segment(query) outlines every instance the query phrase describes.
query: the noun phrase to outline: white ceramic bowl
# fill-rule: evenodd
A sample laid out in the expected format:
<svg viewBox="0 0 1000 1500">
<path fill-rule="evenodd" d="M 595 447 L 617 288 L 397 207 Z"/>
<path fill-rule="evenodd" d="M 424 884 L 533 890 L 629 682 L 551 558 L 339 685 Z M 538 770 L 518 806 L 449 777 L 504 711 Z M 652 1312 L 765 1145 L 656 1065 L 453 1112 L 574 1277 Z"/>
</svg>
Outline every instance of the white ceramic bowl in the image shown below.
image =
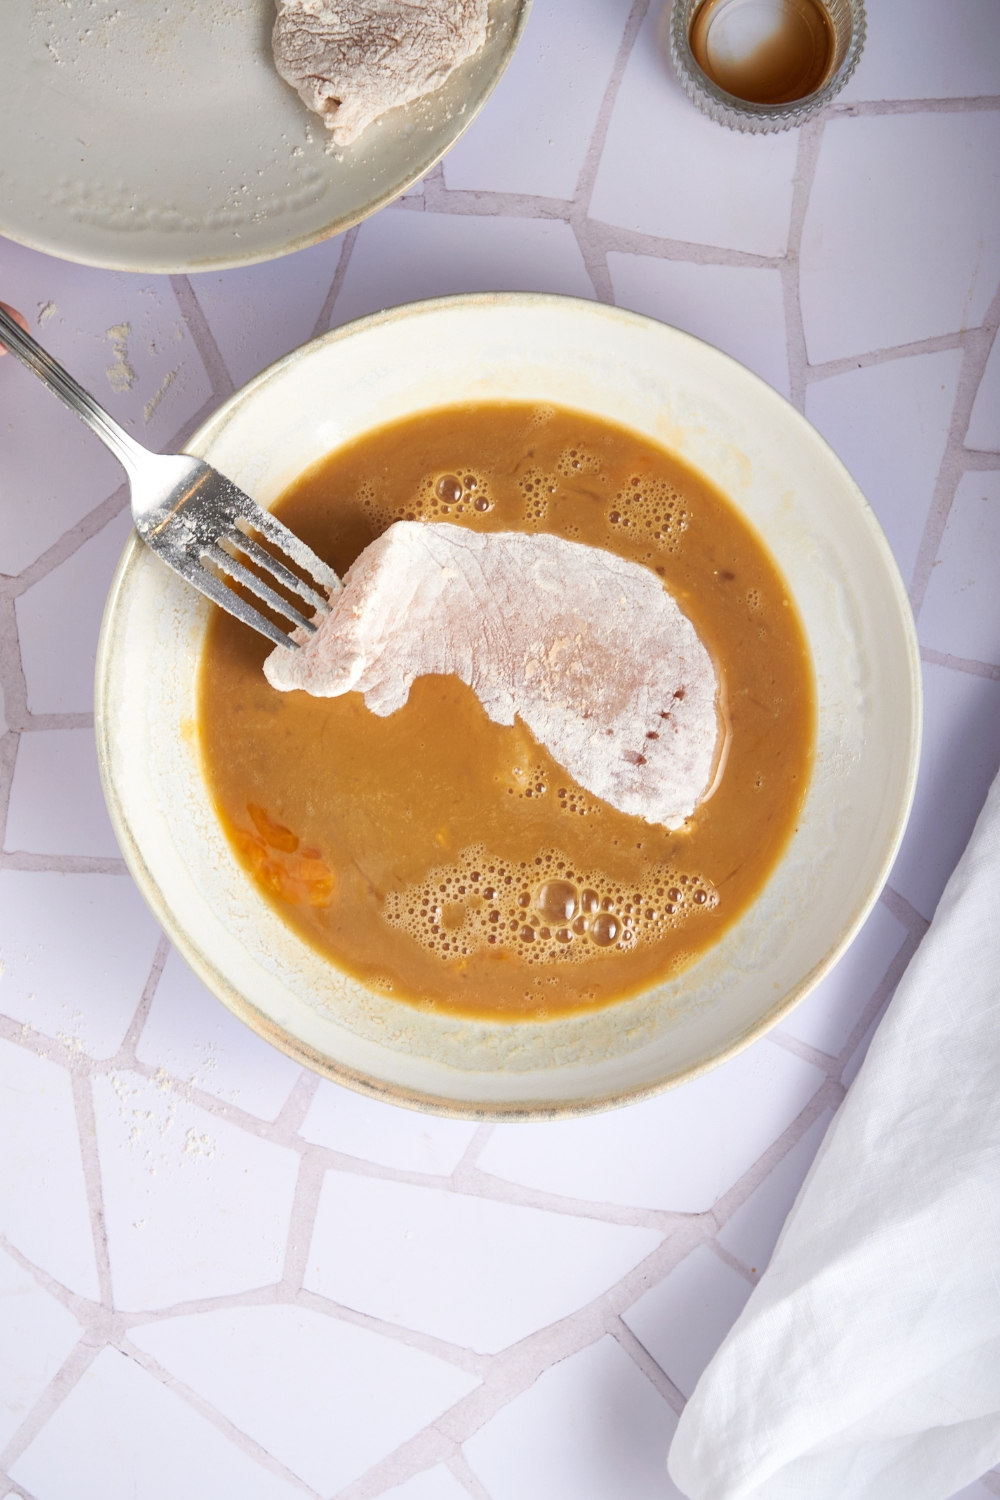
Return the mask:
<svg viewBox="0 0 1000 1500">
<path fill-rule="evenodd" d="M 232 855 L 212 809 L 194 731 L 197 669 L 210 606 L 132 538 L 112 585 L 99 650 L 96 690 L 97 737 L 106 797 L 126 860 L 161 924 L 205 984 L 254 1030 L 303 1063 L 349 1086 L 396 1103 L 476 1117 L 521 1117 L 579 1113 L 635 1099 L 690 1078 L 736 1052 L 778 1021 L 823 975 L 851 940 L 877 896 L 899 844 L 912 797 L 920 734 L 919 657 L 907 596 L 879 524 L 843 466 L 811 426 L 764 382 L 712 347 L 655 321 L 598 304 L 542 295 L 489 294 L 421 303 L 367 318 L 294 351 L 231 398 L 188 445 L 268 506 L 300 472 L 346 440 L 393 419 L 463 400 L 537 400 L 576 408 L 622 424 L 678 453 L 717 484 L 755 524 L 784 573 L 805 624 L 817 680 L 818 733 L 815 769 L 798 829 L 760 897 L 720 942 L 680 976 L 604 1011 L 548 1022 L 495 1024 L 429 1015 L 370 992 L 312 952 L 281 922 Z"/>
</svg>

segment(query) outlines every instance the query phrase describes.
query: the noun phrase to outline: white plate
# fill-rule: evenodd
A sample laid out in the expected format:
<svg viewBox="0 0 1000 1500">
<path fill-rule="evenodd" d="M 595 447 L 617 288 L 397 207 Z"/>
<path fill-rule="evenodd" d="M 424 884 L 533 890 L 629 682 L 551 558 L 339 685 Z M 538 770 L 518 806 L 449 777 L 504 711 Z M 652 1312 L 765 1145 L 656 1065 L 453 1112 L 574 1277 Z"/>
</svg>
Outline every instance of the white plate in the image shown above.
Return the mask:
<svg viewBox="0 0 1000 1500">
<path fill-rule="evenodd" d="M 34 248 L 89 265 L 171 274 L 230 267 L 280 256 L 344 230 L 392 200 L 429 170 L 468 126 L 498 81 L 523 30 L 531 0 L 491 0 L 489 39 L 439 90 L 374 122 L 353 145 L 329 154 L 327 130 L 275 71 L 270 44 L 274 0 L 4 0 L 0 46 L 0 233 Z"/>
<path fill-rule="evenodd" d="M 197 669 L 210 606 L 135 540 L 127 547 L 112 587 L 99 650 L 96 696 L 98 752 L 111 815 L 128 864 L 162 925 L 209 987 L 257 1032 L 319 1072 L 391 1102 L 481 1117 L 579 1113 L 636 1098 L 691 1077 L 762 1035 L 818 980 L 851 940 L 877 896 L 902 836 L 916 775 L 920 726 L 919 654 L 905 590 L 880 527 L 848 473 L 814 428 L 766 384 L 724 354 L 677 330 L 608 306 L 540 295 L 488 294 L 417 304 L 361 320 L 299 349 L 233 396 L 189 445 L 268 506 L 305 467 L 366 430 L 414 412 L 477 398 L 550 401 L 621 423 L 677 452 L 730 496 L 768 542 L 800 609 L 817 674 L 818 732 L 815 769 L 797 830 L 761 896 L 721 941 L 681 976 L 600 1012 L 548 1022 L 486 1023 L 434 1016 L 370 992 L 311 951 L 284 925 L 234 858 L 219 826 L 202 773 L 195 733 Z"/>
</svg>

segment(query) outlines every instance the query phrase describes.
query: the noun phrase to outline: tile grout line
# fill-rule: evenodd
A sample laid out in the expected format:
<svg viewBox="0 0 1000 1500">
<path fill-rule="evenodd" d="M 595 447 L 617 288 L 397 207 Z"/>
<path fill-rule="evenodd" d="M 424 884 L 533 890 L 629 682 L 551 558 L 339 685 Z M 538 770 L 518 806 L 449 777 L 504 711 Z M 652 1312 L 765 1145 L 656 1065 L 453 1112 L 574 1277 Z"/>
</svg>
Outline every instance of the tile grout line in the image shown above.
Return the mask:
<svg viewBox="0 0 1000 1500">
<path fill-rule="evenodd" d="M 0 850 L 0 869 L 30 873 L 37 872 L 51 872 L 67 874 L 105 874 L 119 876 L 129 875 L 125 860 L 107 856 L 63 855 L 50 855 L 21 850 Z"/>
<path fill-rule="evenodd" d="M 143 1369 L 176 1397 L 190 1407 L 237 1448 L 266 1471 L 292 1485 L 311 1500 L 325 1500 L 322 1496 L 265 1448 L 190 1387 L 178 1379 L 152 1356 L 132 1343 L 126 1336 L 116 1347 L 128 1358 Z"/>
<path fill-rule="evenodd" d="M 610 78 L 603 95 L 572 200 L 570 222 L 598 301 L 611 305 L 615 303 L 614 289 L 607 260 L 607 251 L 599 235 L 590 234 L 589 208 L 600 167 L 607 135 L 618 95 L 635 43 L 650 7 L 651 0 L 634 0 L 612 67 Z"/>
<path fill-rule="evenodd" d="M 4 868 L 2 850 L 6 837 L 6 827 L 10 795 L 15 769 L 20 736 L 17 731 L 9 730 L 0 737 L 0 870 Z"/>
<path fill-rule="evenodd" d="M 965 472 L 986 471 L 992 471 L 1000 469 L 1000 451 L 983 450 L 965 447 Z"/>
<path fill-rule="evenodd" d="M 837 1076 L 840 1078 L 869 1029 L 889 1002 L 922 940 L 922 936 L 912 930 L 904 939 L 871 998 L 852 1029 L 838 1057 L 839 1071 Z"/>
<path fill-rule="evenodd" d="M 866 351 L 816 364 L 807 364 L 804 377 L 808 383 L 819 382 L 843 374 L 853 373 L 858 369 L 868 368 L 897 360 L 963 348 L 971 330 L 966 330 L 935 336 L 901 345 L 870 351 Z"/>
<path fill-rule="evenodd" d="M 46 1270 L 35 1263 L 4 1235 L 0 1232 L 0 1250 L 13 1260 L 35 1280 L 39 1287 L 55 1300 L 71 1314 L 86 1332 L 90 1333 L 92 1340 L 104 1338 L 120 1324 L 125 1327 L 125 1316 L 109 1311 L 99 1302 L 67 1288 Z"/>
<path fill-rule="evenodd" d="M 887 884 L 881 892 L 879 899 L 899 922 L 919 941 L 929 928 L 930 920 L 924 916 L 893 888 Z"/>
<path fill-rule="evenodd" d="M 772 256 L 699 242 L 680 240 L 654 235 L 644 231 L 631 230 L 589 217 L 586 221 L 586 232 L 601 248 L 603 253 L 615 252 L 702 266 L 729 266 L 756 269 L 780 269 L 785 256 Z"/>
<path fill-rule="evenodd" d="M 732 1270 L 753 1288 L 757 1283 L 751 1270 L 742 1260 L 727 1249 L 716 1237 L 707 1246 L 708 1250 L 723 1264 Z"/>
<path fill-rule="evenodd" d="M 316 338 L 330 330 L 336 302 L 345 279 L 361 225 L 356 225 L 345 232 L 341 250 L 331 283 L 311 333 L 310 338 Z"/>
<path fill-rule="evenodd" d="M 952 98 L 930 98 L 833 102 L 824 113 L 829 118 L 856 118 L 924 113 L 957 113 L 988 112 L 1000 109 L 1000 96 L 992 95 L 962 96 Z"/>
<path fill-rule="evenodd" d="M 286 1295 L 293 1297 L 303 1290 L 308 1258 L 326 1170 L 325 1164 L 318 1155 L 307 1150 L 301 1155 L 290 1212 L 285 1253 L 280 1285 Z"/>
<path fill-rule="evenodd" d="M 128 506 L 129 492 L 127 482 L 120 485 L 102 501 L 65 532 L 17 575 L 0 579 L 0 599 L 5 595 L 18 597 L 72 556 L 82 545 L 100 532 Z"/>
<path fill-rule="evenodd" d="M 765 1039 L 771 1044 L 779 1047 L 833 1077 L 838 1077 L 836 1058 L 809 1044 L 802 1041 L 791 1033 L 783 1031 L 780 1025 L 767 1033 Z"/>
<path fill-rule="evenodd" d="M 132 1068 L 137 1061 L 136 1049 L 150 1011 L 161 976 L 171 949 L 171 945 L 166 935 L 161 933 L 139 1003 L 120 1046 L 111 1063 L 119 1068 Z"/>
<path fill-rule="evenodd" d="M 91 1342 L 84 1333 L 29 1410 L 0 1455 L 0 1467 L 7 1470 L 20 1458 L 85 1374 L 104 1348 L 103 1342 Z"/>
<path fill-rule="evenodd" d="M 0 692 L 4 705 L 4 715 L 9 729 L 17 732 L 23 729 L 30 716 L 27 701 L 27 686 L 20 649 L 15 600 L 9 594 L 5 597 L 0 596 Z"/>
<path fill-rule="evenodd" d="M 0 600 L 6 597 L 16 598 L 47 576 L 76 553 L 84 544 L 101 531 L 124 510 L 129 508 L 129 487 L 127 482 L 120 486 L 14 577 L 0 578 Z M 204 423 L 220 403 L 214 393 L 168 438 L 161 452 L 180 452 L 193 432 Z"/>
<path fill-rule="evenodd" d="M 36 714 L 28 712 L 26 720 L 21 726 L 21 732 L 41 732 L 66 729 L 94 729 L 94 713 L 89 712 L 43 713 Z"/>
<path fill-rule="evenodd" d="M 302 1286 L 291 1299 L 276 1295 L 272 1300 L 291 1300 L 296 1306 L 320 1313 L 336 1322 L 345 1323 L 409 1347 L 482 1380 L 487 1377 L 490 1362 L 498 1356 L 485 1355 L 432 1334 L 370 1314 L 337 1302 Z M 283 1289 L 279 1284 L 276 1292 L 281 1293 Z"/>
<path fill-rule="evenodd" d="M 910 602 L 915 618 L 919 619 L 920 611 L 941 545 L 957 487 L 967 468 L 965 441 L 973 406 L 1000 321 L 1000 287 L 998 287 L 982 325 L 967 334 L 963 350 L 963 358 L 948 435 L 909 590 Z"/>
<path fill-rule="evenodd" d="M 463 1155 L 451 1173 L 449 1180 L 453 1188 L 461 1191 L 465 1181 L 478 1171 L 478 1161 L 496 1128 L 492 1122 L 483 1122 L 478 1126 Z"/>
<path fill-rule="evenodd" d="M 193 284 L 186 274 L 169 275 L 168 280 L 178 305 L 181 315 L 203 364 L 213 394 L 221 403 L 235 392 L 234 382 L 219 348 L 209 322 L 198 300 Z"/>
<path fill-rule="evenodd" d="M 102 1181 L 91 1080 L 88 1074 L 72 1071 L 70 1076 L 94 1253 L 101 1305 L 110 1312 L 115 1308 L 103 1200 Z"/>
<path fill-rule="evenodd" d="M 619 1314 L 608 1327 L 608 1331 L 628 1356 L 665 1400 L 676 1416 L 680 1417 L 686 1404 L 686 1399 L 681 1391 L 649 1353 Z"/>
<path fill-rule="evenodd" d="M 322 1081 L 321 1077 L 303 1068 L 287 1096 L 284 1104 L 272 1123 L 270 1139 L 277 1144 L 286 1144 L 293 1147 L 301 1146 L 302 1138 L 299 1133 Z"/>
<path fill-rule="evenodd" d="M 334 1492 L 331 1500 L 378 1500 L 386 1491 L 442 1463 L 446 1463 L 459 1453 L 459 1445 L 440 1431 L 435 1422 L 431 1422 L 386 1454 L 359 1477 Z"/>
<path fill-rule="evenodd" d="M 985 663 L 980 661 L 958 657 L 923 646 L 920 650 L 921 660 L 926 663 L 955 671 L 1000 682 L 1000 665 Z"/>
<path fill-rule="evenodd" d="M 493 1500 L 471 1467 L 461 1447 L 457 1447 L 455 1454 L 452 1458 L 446 1461 L 446 1467 L 456 1479 L 466 1490 L 471 1500 Z"/>
<path fill-rule="evenodd" d="M 798 141 L 786 251 L 780 265 L 785 321 L 785 325 L 791 403 L 804 414 L 809 363 L 801 301 L 800 268 L 801 245 L 812 186 L 816 173 L 824 130 L 824 115 L 820 116 L 801 127 Z"/>
<path fill-rule="evenodd" d="M 722 1194 L 705 1216 L 712 1224 L 712 1233 L 705 1238 L 714 1238 L 734 1214 L 798 1143 L 827 1108 L 837 1109 L 844 1096 L 844 1091 L 838 1080 L 828 1077 L 822 1082 L 798 1115 L 767 1149 L 726 1192 Z"/>
</svg>

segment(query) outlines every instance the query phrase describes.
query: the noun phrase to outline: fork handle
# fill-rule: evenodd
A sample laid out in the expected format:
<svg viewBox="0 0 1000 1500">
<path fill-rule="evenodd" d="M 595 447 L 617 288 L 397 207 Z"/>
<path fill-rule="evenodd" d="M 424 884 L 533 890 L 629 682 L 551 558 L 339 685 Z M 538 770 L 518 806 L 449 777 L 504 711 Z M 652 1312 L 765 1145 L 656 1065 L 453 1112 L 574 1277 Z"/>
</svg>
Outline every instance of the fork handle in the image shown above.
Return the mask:
<svg viewBox="0 0 1000 1500">
<path fill-rule="evenodd" d="M 115 455 L 131 475 L 137 470 L 148 451 L 119 426 L 88 392 L 56 361 L 0 307 L 0 341 L 29 368 L 87 424 Z"/>
</svg>

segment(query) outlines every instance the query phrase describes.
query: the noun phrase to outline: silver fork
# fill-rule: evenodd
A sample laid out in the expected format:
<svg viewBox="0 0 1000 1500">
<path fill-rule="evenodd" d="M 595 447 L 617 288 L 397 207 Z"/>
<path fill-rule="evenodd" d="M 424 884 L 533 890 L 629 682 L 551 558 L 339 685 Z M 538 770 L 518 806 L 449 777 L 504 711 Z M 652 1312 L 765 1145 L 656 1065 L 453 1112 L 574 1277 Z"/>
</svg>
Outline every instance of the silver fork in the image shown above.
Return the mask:
<svg viewBox="0 0 1000 1500">
<path fill-rule="evenodd" d="M 290 530 L 250 498 L 229 479 L 199 459 L 183 455 L 157 455 L 138 443 L 28 334 L 0 306 L 0 340 L 87 424 L 117 457 L 128 474 L 133 522 L 140 537 L 161 559 L 215 603 L 277 644 L 296 650 L 299 644 L 226 585 L 219 573 L 228 575 L 297 627 L 313 634 L 329 608 L 328 596 L 340 588 L 339 576 Z M 239 552 L 314 612 L 310 618 L 237 559 Z M 312 578 L 313 588 L 247 534 L 252 528 Z"/>
</svg>

